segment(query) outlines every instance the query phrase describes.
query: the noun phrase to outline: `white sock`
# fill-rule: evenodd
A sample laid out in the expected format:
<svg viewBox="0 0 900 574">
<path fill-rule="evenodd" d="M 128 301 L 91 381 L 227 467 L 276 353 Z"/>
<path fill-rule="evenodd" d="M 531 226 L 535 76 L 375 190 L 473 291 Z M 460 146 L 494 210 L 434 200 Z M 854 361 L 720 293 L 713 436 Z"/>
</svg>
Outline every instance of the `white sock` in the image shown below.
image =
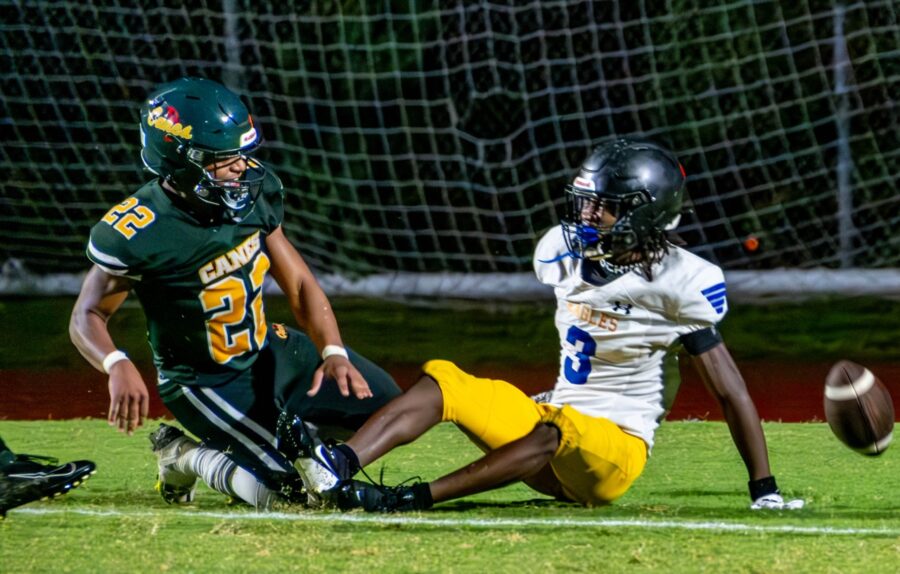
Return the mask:
<svg viewBox="0 0 900 574">
<path fill-rule="evenodd" d="M 186 474 L 192 474 L 202 479 L 210 488 L 226 495 L 238 498 L 260 510 L 267 510 L 271 508 L 273 503 L 281 498 L 278 494 L 264 485 L 252 474 L 239 466 L 222 452 L 204 447 L 198 447 L 183 454 L 175 463 L 176 469 Z"/>
<path fill-rule="evenodd" d="M 252 505 L 258 510 L 271 510 L 274 504 L 282 500 L 282 498 L 277 492 L 272 490 L 267 487 L 249 472 L 235 464 L 236 468 L 232 474 L 230 481 L 230 485 L 237 497 Z"/>
</svg>

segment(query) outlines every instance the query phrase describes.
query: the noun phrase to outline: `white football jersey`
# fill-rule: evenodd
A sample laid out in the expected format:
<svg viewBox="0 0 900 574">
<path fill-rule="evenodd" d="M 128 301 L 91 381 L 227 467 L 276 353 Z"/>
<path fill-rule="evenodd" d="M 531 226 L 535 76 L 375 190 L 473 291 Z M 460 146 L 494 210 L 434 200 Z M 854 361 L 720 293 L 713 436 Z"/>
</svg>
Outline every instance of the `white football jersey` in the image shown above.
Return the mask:
<svg viewBox="0 0 900 574">
<path fill-rule="evenodd" d="M 555 319 L 561 342 L 560 372 L 549 403 L 559 406 L 567 404 L 588 415 L 608 418 L 627 432 L 643 439 L 652 449 L 654 432 L 664 411 L 663 400 L 664 385 L 663 362 L 668 352 L 679 343 L 679 336 L 715 325 L 723 318 L 727 310 L 724 276 L 719 267 L 679 247 L 670 246 L 669 253 L 653 269 L 653 280 L 649 281 L 639 272 L 629 272 L 599 287 L 582 279 L 582 260 L 561 256 L 568 252 L 561 229 L 558 225 L 545 234 L 535 249 L 534 268 L 539 281 L 553 287 L 557 300 Z"/>
</svg>

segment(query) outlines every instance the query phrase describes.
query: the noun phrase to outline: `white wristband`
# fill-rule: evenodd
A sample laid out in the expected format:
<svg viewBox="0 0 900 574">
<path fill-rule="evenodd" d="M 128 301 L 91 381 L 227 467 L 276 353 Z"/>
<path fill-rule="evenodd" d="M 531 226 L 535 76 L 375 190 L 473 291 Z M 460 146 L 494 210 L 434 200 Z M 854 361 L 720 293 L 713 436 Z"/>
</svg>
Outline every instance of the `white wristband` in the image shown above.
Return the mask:
<svg viewBox="0 0 900 574">
<path fill-rule="evenodd" d="M 115 350 L 107 355 L 103 360 L 102 364 L 104 371 L 108 374 L 113 365 L 123 360 L 128 360 L 128 356 L 124 352 L 120 350 Z"/>
<path fill-rule="evenodd" d="M 326 345 L 323 349 L 321 355 L 322 359 L 324 360 L 333 355 L 338 355 L 343 357 L 349 359 L 348 353 L 344 347 L 337 345 Z"/>
</svg>

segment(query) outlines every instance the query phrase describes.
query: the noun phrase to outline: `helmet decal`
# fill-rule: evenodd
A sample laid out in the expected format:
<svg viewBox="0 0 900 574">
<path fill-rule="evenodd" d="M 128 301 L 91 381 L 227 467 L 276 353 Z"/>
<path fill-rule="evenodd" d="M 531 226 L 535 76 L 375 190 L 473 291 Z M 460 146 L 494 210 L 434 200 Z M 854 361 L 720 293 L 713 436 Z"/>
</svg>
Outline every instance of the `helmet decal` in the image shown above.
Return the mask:
<svg viewBox="0 0 900 574">
<path fill-rule="evenodd" d="M 257 130 L 252 126 L 249 130 L 240 135 L 240 140 L 239 147 L 242 148 L 248 145 L 256 140 L 257 136 Z"/>
<path fill-rule="evenodd" d="M 580 188 L 592 190 L 596 190 L 595 182 L 589 179 L 578 177 L 576 177 L 573 183 L 574 186 Z"/>
<path fill-rule="evenodd" d="M 150 110 L 147 119 L 148 125 L 156 128 L 170 135 L 189 140 L 192 138 L 192 126 L 185 126 L 181 124 L 178 112 L 173 106 L 166 106 L 160 105 Z"/>
</svg>

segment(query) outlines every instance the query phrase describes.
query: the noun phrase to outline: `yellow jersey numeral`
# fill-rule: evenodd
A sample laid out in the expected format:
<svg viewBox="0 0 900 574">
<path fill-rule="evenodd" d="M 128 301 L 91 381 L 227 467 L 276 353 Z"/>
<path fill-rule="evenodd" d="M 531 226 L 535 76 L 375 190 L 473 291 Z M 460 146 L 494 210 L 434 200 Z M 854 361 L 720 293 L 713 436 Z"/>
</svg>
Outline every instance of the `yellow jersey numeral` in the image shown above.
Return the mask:
<svg viewBox="0 0 900 574">
<path fill-rule="evenodd" d="M 267 330 L 263 305 L 262 292 L 263 281 L 270 266 L 270 261 L 265 253 L 260 253 L 254 260 L 250 276 L 250 290 L 249 294 L 245 281 L 235 276 L 228 276 L 206 287 L 200 294 L 200 300 L 205 312 L 212 314 L 207 321 L 207 335 L 211 357 L 219 364 L 225 364 L 234 358 L 255 348 L 260 349 L 265 341 Z M 249 307 L 253 322 L 252 336 L 250 328 L 236 329 L 245 322 L 248 310 L 247 301 L 248 295 L 253 297 Z"/>
<path fill-rule="evenodd" d="M 131 197 L 109 210 L 101 220 L 109 224 L 129 240 L 136 234 L 138 230 L 147 227 L 154 221 L 156 217 L 155 213 L 145 206 L 139 204 L 138 200 L 134 197 Z"/>
</svg>

